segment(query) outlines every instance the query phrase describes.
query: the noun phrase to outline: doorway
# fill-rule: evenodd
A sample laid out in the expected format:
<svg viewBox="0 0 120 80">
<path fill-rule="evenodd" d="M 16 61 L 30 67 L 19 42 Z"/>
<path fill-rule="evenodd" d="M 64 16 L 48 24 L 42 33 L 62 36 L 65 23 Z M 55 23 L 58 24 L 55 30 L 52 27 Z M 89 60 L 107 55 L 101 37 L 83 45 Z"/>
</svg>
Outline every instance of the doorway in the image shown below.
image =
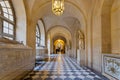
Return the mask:
<svg viewBox="0 0 120 80">
<path fill-rule="evenodd" d="M 54 46 L 53 44 L 54 48 L 54 53 L 57 54 L 59 53 L 64 54 L 65 52 L 65 42 L 61 39 L 56 39 L 58 40 L 54 41 Z"/>
</svg>

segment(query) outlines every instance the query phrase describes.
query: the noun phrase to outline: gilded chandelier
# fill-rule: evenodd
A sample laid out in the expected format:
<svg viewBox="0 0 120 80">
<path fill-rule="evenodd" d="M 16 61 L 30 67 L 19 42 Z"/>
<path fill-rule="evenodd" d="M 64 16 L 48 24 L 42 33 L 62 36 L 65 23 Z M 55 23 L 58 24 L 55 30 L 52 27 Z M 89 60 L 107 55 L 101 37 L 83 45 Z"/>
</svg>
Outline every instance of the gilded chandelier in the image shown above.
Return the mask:
<svg viewBox="0 0 120 80">
<path fill-rule="evenodd" d="M 63 14 L 64 10 L 64 0 L 52 0 L 52 10 L 55 15 L 59 16 Z"/>
</svg>

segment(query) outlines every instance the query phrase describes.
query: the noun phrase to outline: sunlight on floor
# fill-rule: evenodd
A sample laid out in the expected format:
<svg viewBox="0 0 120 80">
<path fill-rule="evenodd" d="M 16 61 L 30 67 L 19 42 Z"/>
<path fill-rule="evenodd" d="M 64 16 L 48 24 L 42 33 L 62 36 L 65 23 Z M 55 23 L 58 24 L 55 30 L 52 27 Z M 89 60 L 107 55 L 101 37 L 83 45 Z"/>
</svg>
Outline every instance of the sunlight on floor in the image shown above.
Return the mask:
<svg viewBox="0 0 120 80">
<path fill-rule="evenodd" d="M 35 67 L 34 72 L 33 70 L 30 74 L 29 72 L 29 75 L 24 78 L 23 80 L 103 80 L 105 79 L 101 79 L 103 78 L 97 75 L 89 69 L 85 67 L 84 68 L 79 66 L 79 64 L 77 64 L 77 61 L 60 53 L 58 54 L 53 54 L 48 58 L 48 62 L 47 60 Z M 105 80 L 107 80 L 106 78 Z"/>
</svg>

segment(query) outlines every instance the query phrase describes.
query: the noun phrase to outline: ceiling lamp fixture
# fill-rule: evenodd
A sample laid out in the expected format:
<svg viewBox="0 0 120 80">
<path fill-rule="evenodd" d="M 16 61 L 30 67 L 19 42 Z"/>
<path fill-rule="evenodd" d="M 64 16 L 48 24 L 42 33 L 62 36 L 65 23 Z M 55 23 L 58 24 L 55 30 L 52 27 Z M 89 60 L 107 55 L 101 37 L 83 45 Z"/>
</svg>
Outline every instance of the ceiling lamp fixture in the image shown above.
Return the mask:
<svg viewBox="0 0 120 80">
<path fill-rule="evenodd" d="M 63 14 L 64 10 L 64 0 L 52 0 L 52 10 L 55 15 L 59 16 Z"/>
</svg>

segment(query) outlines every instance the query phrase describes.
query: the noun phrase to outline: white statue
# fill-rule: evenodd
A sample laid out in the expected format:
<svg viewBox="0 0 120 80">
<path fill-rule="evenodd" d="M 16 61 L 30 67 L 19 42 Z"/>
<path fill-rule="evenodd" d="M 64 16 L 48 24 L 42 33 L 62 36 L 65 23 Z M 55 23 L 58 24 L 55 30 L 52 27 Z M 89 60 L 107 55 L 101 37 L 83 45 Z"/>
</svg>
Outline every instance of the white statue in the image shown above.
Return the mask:
<svg viewBox="0 0 120 80">
<path fill-rule="evenodd" d="M 80 30 L 78 32 L 79 36 L 78 37 L 79 45 L 80 47 L 78 48 L 83 49 L 84 49 L 84 39 L 83 35 Z"/>
</svg>

